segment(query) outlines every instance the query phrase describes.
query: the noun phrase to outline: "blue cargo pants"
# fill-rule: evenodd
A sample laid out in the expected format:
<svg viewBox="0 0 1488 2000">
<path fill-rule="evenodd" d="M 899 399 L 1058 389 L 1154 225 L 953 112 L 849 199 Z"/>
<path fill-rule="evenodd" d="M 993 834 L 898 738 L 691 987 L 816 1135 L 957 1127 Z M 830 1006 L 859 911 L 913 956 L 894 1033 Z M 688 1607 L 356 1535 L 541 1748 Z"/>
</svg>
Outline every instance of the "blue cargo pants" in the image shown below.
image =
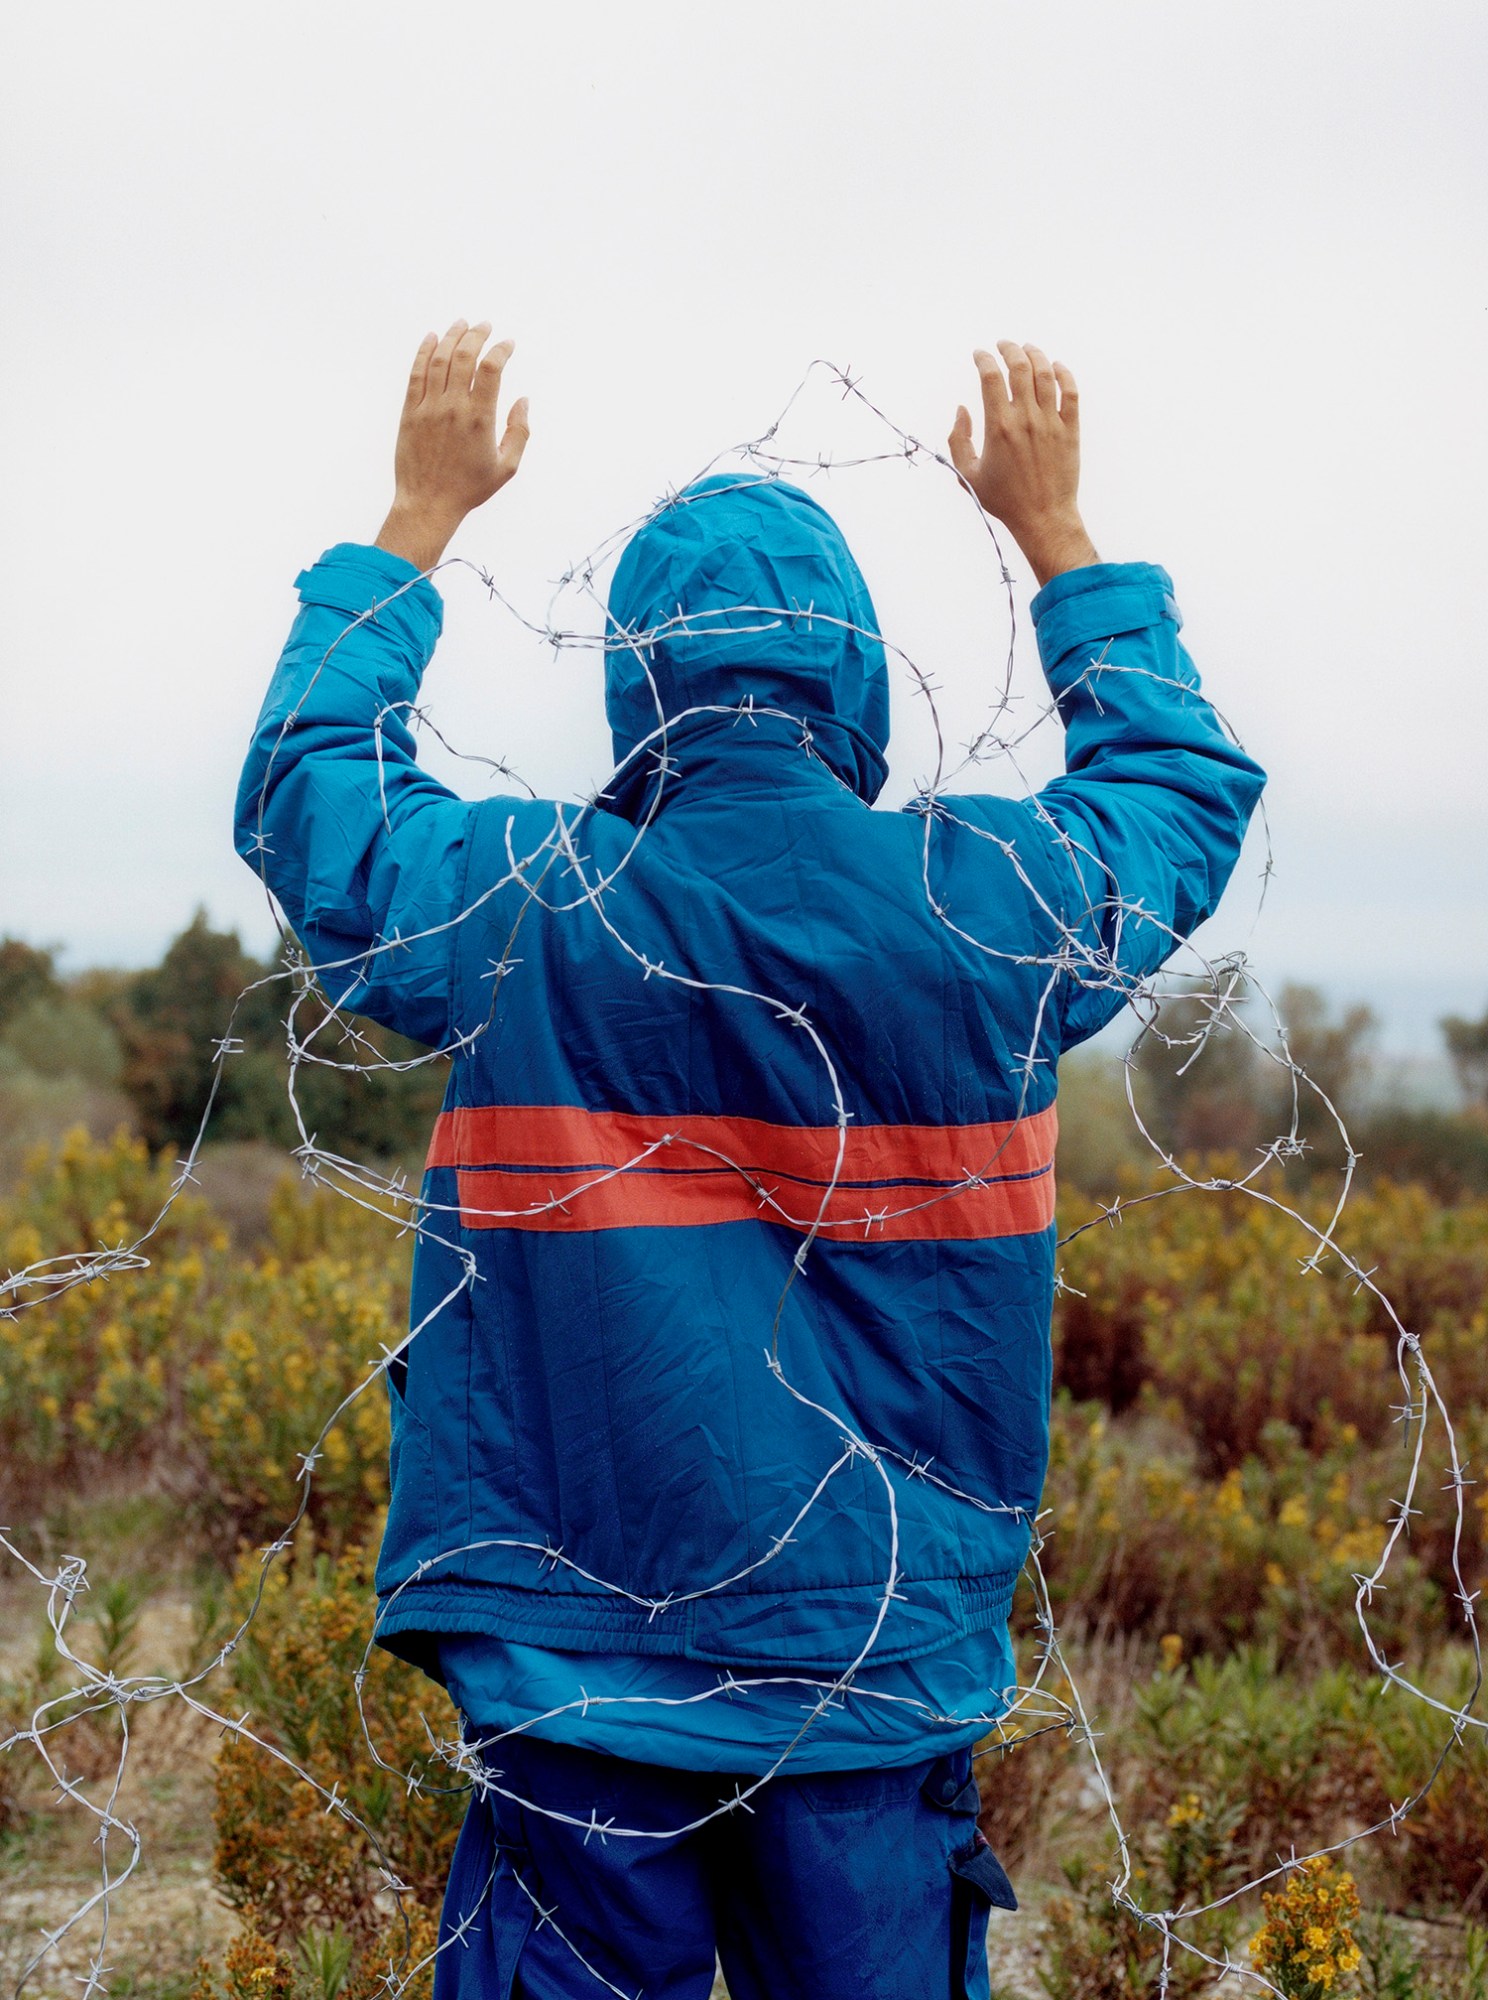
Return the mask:
<svg viewBox="0 0 1488 2000">
<path fill-rule="evenodd" d="M 1017 1907 L 1006 1875 L 977 1830 L 978 1799 L 969 1750 L 910 1768 L 778 1777 L 738 1808 L 689 1833 L 654 1839 L 607 1837 L 594 1824 L 666 1831 L 703 1818 L 750 1780 L 663 1769 L 519 1736 L 505 1739 L 488 1753 L 489 1767 L 504 1789 L 583 1823 L 576 1827 L 491 1792 L 473 1795 L 454 1857 L 443 1910 L 433 2000 L 602 2000 L 606 1992 L 646 2000 L 708 2000 L 717 1956 L 733 2000 L 989 2000 L 986 1942 L 989 1909 Z"/>
</svg>

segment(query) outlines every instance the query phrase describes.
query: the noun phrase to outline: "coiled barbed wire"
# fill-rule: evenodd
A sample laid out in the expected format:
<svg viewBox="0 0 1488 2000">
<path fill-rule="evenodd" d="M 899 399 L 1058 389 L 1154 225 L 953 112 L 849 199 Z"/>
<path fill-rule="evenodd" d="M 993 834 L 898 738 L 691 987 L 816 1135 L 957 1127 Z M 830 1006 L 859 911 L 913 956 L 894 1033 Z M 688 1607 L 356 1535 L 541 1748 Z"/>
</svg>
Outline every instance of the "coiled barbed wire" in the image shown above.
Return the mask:
<svg viewBox="0 0 1488 2000">
<path fill-rule="evenodd" d="M 1239 951 L 1210 958 L 1169 930 L 1176 961 L 1159 974 L 1138 980 L 1081 934 L 1080 917 L 1156 924 L 1151 912 L 1113 897 L 1068 922 L 1051 908 L 1023 867 L 1014 842 L 956 817 L 947 790 L 963 772 L 1003 763 L 1069 858 L 1086 852 L 1044 812 L 1020 765 L 1021 747 L 1057 714 L 1052 698 L 1016 731 L 1010 725 L 1016 628 L 1015 582 L 992 522 L 977 507 L 1006 595 L 1009 645 L 986 721 L 953 763 L 928 672 L 882 634 L 826 618 L 811 605 L 730 604 L 682 613 L 645 632 L 615 629 L 596 587 L 599 572 L 641 525 L 688 497 L 675 488 L 559 577 L 542 618 L 526 617 L 482 566 L 454 556 L 425 573 L 468 572 L 526 632 L 563 650 L 628 650 L 643 667 L 657 719 L 609 783 L 643 770 L 653 782 L 631 841 L 609 873 L 593 874 L 580 844 L 583 825 L 604 797 L 555 806 L 552 828 L 531 852 L 516 853 L 507 824 L 506 873 L 433 934 L 456 927 L 502 890 L 521 899 L 502 957 L 492 964 L 486 1019 L 442 1047 L 402 1059 L 385 1057 L 342 1010 L 377 958 L 416 940 L 395 934 L 337 961 L 313 964 L 282 922 L 267 883 L 261 795 L 256 853 L 282 948 L 282 967 L 244 989 L 213 1049 L 211 1088 L 199 1126 L 158 1213 L 134 1241 L 42 1258 L 0 1280 L 0 1312 L 12 1317 L 76 1286 L 148 1267 L 150 1242 L 194 1175 L 226 1067 L 244 1048 L 234 1029 L 245 1000 L 265 987 L 284 986 L 289 1099 L 299 1140 L 291 1152 L 305 1178 L 452 1253 L 461 1276 L 327 1415 L 300 1460 L 298 1507 L 261 1555 L 257 1586 L 239 1623 L 204 1667 L 182 1679 L 107 1671 L 73 1648 L 68 1626 L 88 1582 L 85 1559 L 69 1556 L 47 1574 L 0 1531 L 0 1546 L 45 1594 L 46 1616 L 70 1684 L 0 1743 L 0 1751 L 30 1750 L 44 1765 L 58 1796 L 98 1822 L 99 1885 L 43 1942 L 21 1973 L 17 1993 L 63 1938 L 96 1919 L 83 2000 L 104 1991 L 111 1907 L 142 1861 L 140 1831 L 117 1811 L 137 1706 L 173 1700 L 281 1764 L 366 1841 L 410 1947 L 380 1985 L 395 2000 L 435 1954 L 414 1961 L 404 1885 L 377 1834 L 329 1787 L 273 1742 L 215 1707 L 207 1692 L 256 1619 L 270 1572 L 304 1518 L 327 1435 L 432 1321 L 476 1281 L 475 1257 L 447 1232 L 459 1209 L 411 1192 L 402 1173 L 386 1174 L 322 1147 L 307 1127 L 297 1087 L 301 1068 L 407 1071 L 460 1053 L 494 1020 L 501 984 L 519 970 L 514 948 L 525 911 L 591 912 L 637 975 L 742 998 L 809 1042 L 829 1088 L 837 1134 L 832 1172 L 817 1204 L 794 1213 L 758 1171 L 697 1139 L 669 1133 L 546 1202 L 477 1211 L 490 1224 L 566 1207 L 672 1145 L 703 1153 L 753 1190 L 761 1212 L 802 1235 L 764 1334 L 760 1360 L 781 1390 L 834 1426 L 840 1448 L 820 1469 L 804 1468 L 802 1506 L 756 1561 L 689 1591 L 648 1598 L 585 1570 L 550 1540 L 467 1543 L 423 1563 L 380 1609 L 353 1680 L 360 1725 L 372 1759 L 411 1790 L 445 1789 L 384 1759 L 363 1696 L 380 1621 L 402 1590 L 458 1556 L 495 1545 L 527 1551 L 537 1571 L 562 1566 L 658 1618 L 677 1605 L 725 1590 L 775 1559 L 839 1472 L 862 1460 L 882 1487 L 889 1553 L 875 1613 L 848 1668 L 836 1675 L 719 1673 L 716 1686 L 684 1698 L 591 1693 L 521 1724 L 531 1730 L 574 1708 L 690 1705 L 760 1687 L 790 1685 L 803 1691 L 802 1725 L 767 1770 L 687 1826 L 641 1829 L 562 1811 L 504 1789 L 488 1755 L 502 1734 L 432 1744 L 456 1787 L 494 1793 L 602 1839 L 669 1840 L 739 1808 L 787 1766 L 804 1736 L 849 1699 L 913 1706 L 927 1725 L 967 1726 L 910 1698 L 858 1686 L 899 1584 L 897 1503 L 889 1468 L 936 1485 L 971 1508 L 1016 1514 L 1033 1532 L 1024 1577 L 1032 1596 L 1036 1652 L 1028 1685 L 987 1690 L 987 1756 L 1058 1728 L 1083 1748 L 1117 1845 L 1112 1901 L 1161 1941 L 1157 1993 L 1167 1995 L 1175 1950 L 1276 1995 L 1265 1975 L 1184 1935 L 1185 1927 L 1269 1883 L 1307 1857 L 1292 1852 L 1273 1869 L 1206 1903 L 1149 1910 L 1133 1895 L 1133 1844 L 1052 1612 L 1038 1518 L 953 1486 L 920 1460 L 872 1439 L 791 1383 L 778 1355 L 781 1315 L 818 1239 L 847 1229 L 868 1236 L 895 1217 L 982 1185 L 998 1154 L 904 1208 L 841 1214 L 848 1112 L 824 1035 L 802 1004 L 652 961 L 627 935 L 607 895 L 647 836 L 675 769 L 669 735 L 695 714 L 731 714 L 742 728 L 766 714 L 798 726 L 800 754 L 815 758 L 808 720 L 746 702 L 666 713 L 647 655 L 657 640 L 716 629 L 767 632 L 812 619 L 881 643 L 931 715 L 936 765 L 907 808 L 922 818 L 921 888 L 935 920 L 986 957 L 1013 958 L 958 926 L 934 894 L 931 867 L 937 829 L 951 823 L 999 847 L 1060 938 L 1055 950 L 1030 958 L 1046 975 L 1035 1029 L 1020 1064 L 1019 1116 L 1033 1080 L 1042 1015 L 1060 978 L 1120 996 L 1140 1028 L 1124 1059 L 1125 1094 L 1136 1130 L 1168 1177 L 1168 1185 L 1112 1201 L 1061 1241 L 1172 1195 L 1224 1192 L 1258 1202 L 1290 1219 L 1308 1244 L 1304 1273 L 1331 1257 L 1377 1302 L 1395 1336 L 1408 1472 L 1374 1569 L 1356 1575 L 1355 1614 L 1377 1674 L 1441 1716 L 1445 1739 L 1426 1782 L 1381 1819 L 1314 1853 L 1334 1854 L 1402 1822 L 1428 1790 L 1454 1746 L 1485 1722 L 1473 1712 L 1484 1678 L 1476 1599 L 1461 1570 L 1466 1475 L 1451 1418 L 1422 1347 L 1374 1278 L 1335 1238 L 1359 1161 L 1339 1109 L 1292 1057 L 1279 1010 Z M 1132 1079 L 1144 1043 L 1183 1051 L 1182 1075 L 1221 1029 L 1239 1032 L 1286 1077 L 1290 1118 L 1242 1174 L 1197 1177 L 1148 1129 Z M 1454 1509 L 1452 1592 L 1474 1661 L 1471 1688 L 1456 1708 L 1420 1687 L 1384 1652 L 1367 1615 L 1421 1492 L 1430 1419 L 1440 1422 Z M 768 430 L 715 456 L 695 478 L 735 460 L 747 478 L 805 477 L 890 461 L 935 466 L 966 487 L 945 456 L 890 420 L 847 369 L 814 361 Z M 815 380 L 835 385 L 893 439 L 881 453 L 792 456 L 773 449 L 783 423 Z M 1327 1115 L 1344 1148 L 1341 1184 L 1330 1216 L 1319 1224 L 1263 1184 L 1267 1169 L 1306 1150 L 1300 1127 L 1309 1098 Z M 106 1797 L 91 1799 L 58 1761 L 67 1728 L 100 1713 L 117 1716 L 120 1745 Z M 444 740 L 421 703 L 391 703 L 377 711 L 371 726 L 384 816 L 383 729 L 392 713 Z M 1176 975 L 1202 998 L 1192 1033 L 1171 1033 L 1159 1011 Z M 591 1965 L 518 1869 L 520 1888 L 601 1988 L 632 2000 Z M 348 633 L 414 586 L 411 579 L 353 619 L 321 657 L 311 687 Z M 597 635 L 557 616 L 569 591 L 600 616 Z M 461 1942 L 478 1911 L 451 1918 L 441 1951 Z M 1139 673 L 1099 654 L 1082 676 Z M 1263 1033 L 1238 1004 L 1254 993 L 1268 1013 Z M 497 776 L 533 794 L 506 762 L 477 758 Z M 343 1059 L 314 1046 L 331 1029 L 353 1053 Z M 1259 902 L 1273 872 L 1268 831 Z M 110 1864 L 111 1837 L 128 1851 L 122 1868 Z"/>
</svg>

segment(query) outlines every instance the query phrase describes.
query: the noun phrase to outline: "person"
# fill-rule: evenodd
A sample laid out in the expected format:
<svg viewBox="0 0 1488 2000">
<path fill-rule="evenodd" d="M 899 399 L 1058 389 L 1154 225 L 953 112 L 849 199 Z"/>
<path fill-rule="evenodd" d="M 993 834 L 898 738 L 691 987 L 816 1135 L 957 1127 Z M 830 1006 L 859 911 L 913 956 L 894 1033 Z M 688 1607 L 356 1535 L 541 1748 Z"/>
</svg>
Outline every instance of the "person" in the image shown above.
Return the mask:
<svg viewBox="0 0 1488 2000">
<path fill-rule="evenodd" d="M 961 407 L 948 443 L 958 479 L 1014 537 L 1038 583 L 1031 620 L 1066 735 L 1066 771 L 1029 799 L 972 790 L 872 811 L 887 772 L 888 668 L 869 591 L 830 514 L 785 477 L 715 473 L 654 507 L 617 560 L 602 643 L 617 771 L 596 801 L 462 800 L 417 767 L 409 722 L 443 615 L 432 572 L 460 523 L 515 475 L 529 435 L 524 401 L 495 428 L 510 344 L 462 321 L 418 348 L 401 417 L 392 508 L 374 544 L 338 543 L 297 579 L 301 606 L 255 730 L 237 801 L 237 848 L 270 885 L 332 1003 L 450 1053 L 450 1077 L 423 1184 L 408 1341 L 390 1362 L 391 1500 L 377 1571 L 378 1640 L 448 1686 L 479 1764 L 445 1899 L 435 1993 L 703 2000 L 719 1960 L 734 2000 L 986 1996 L 988 1912 L 1015 1900 L 979 1830 L 971 1751 L 1014 1697 L 1008 1616 L 1047 1469 L 1057 1069 L 1216 906 L 1264 781 L 1201 695 L 1165 570 L 1099 560 L 1078 512 L 1078 388 L 1034 346 L 978 351 L 984 439 Z"/>
</svg>

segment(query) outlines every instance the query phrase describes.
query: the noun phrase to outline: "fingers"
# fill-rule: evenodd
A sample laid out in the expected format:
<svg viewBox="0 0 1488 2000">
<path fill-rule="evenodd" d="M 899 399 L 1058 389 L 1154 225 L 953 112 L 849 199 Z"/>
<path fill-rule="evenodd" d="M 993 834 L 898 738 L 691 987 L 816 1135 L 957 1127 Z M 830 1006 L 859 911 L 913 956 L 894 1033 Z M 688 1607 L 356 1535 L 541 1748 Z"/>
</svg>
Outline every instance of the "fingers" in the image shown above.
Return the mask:
<svg viewBox="0 0 1488 2000">
<path fill-rule="evenodd" d="M 978 459 L 973 446 L 972 420 L 968 409 L 962 404 L 957 409 L 952 428 L 948 438 L 949 451 L 953 468 L 963 477 L 968 478 Z"/>
<path fill-rule="evenodd" d="M 430 359 L 437 345 L 437 336 L 431 332 L 424 336 L 415 355 L 406 392 L 404 409 L 405 413 L 416 407 L 425 394 L 426 380 Z"/>
<path fill-rule="evenodd" d="M 493 421 L 502 372 L 515 346 L 510 339 L 500 342 L 481 360 L 479 352 L 492 331 L 489 320 L 472 324 L 458 318 L 441 338 L 426 334 L 415 360 L 405 407 L 412 408 L 425 397 L 445 394 L 453 391 L 470 393 Z"/>
<path fill-rule="evenodd" d="M 473 400 L 481 413 L 494 423 L 501 381 L 504 368 L 514 350 L 514 341 L 508 338 L 498 343 L 485 355 L 476 371 L 473 389 Z"/>
<path fill-rule="evenodd" d="M 1078 391 L 1071 371 L 1060 362 L 1051 362 L 1043 350 L 1035 346 L 1001 339 L 996 345 L 1008 375 L 1006 387 L 996 359 L 985 350 L 976 350 L 973 357 L 982 380 L 984 410 L 989 429 L 1000 426 L 1012 412 L 1061 414 L 1072 427 L 1078 424 Z"/>
<path fill-rule="evenodd" d="M 456 343 L 451 355 L 447 385 L 450 391 L 470 393 L 480 351 L 491 331 L 491 322 L 483 321 L 467 327 Z"/>
<path fill-rule="evenodd" d="M 467 322 L 462 319 L 455 321 L 436 346 L 429 360 L 425 395 L 440 395 L 447 389 L 451 361 L 456 344 L 467 328 Z"/>
<path fill-rule="evenodd" d="M 1044 352 L 1035 346 L 1025 344 L 1024 351 L 1031 369 L 1033 390 L 1040 409 L 1055 412 L 1058 406 L 1057 387 L 1056 380 L 1052 366 Z"/>
<path fill-rule="evenodd" d="M 498 463 L 504 480 L 510 478 L 517 470 L 530 435 L 528 398 L 522 397 L 512 406 L 497 454 Z"/>
<path fill-rule="evenodd" d="M 1010 414 L 1011 406 L 1001 370 L 995 356 L 981 349 L 974 351 L 973 358 L 981 378 L 984 420 L 988 438 L 1001 429 Z"/>
<path fill-rule="evenodd" d="M 1060 398 L 1059 407 L 1060 415 L 1066 426 L 1077 431 L 1079 422 L 1079 394 L 1074 375 L 1065 364 L 1057 361 L 1052 364 L 1052 370 L 1058 385 Z"/>
<path fill-rule="evenodd" d="M 998 351 L 1007 369 L 1012 403 L 1025 409 L 1036 403 L 1033 378 L 1033 369 L 1026 351 L 1020 344 L 1007 340 L 997 342 Z"/>
</svg>

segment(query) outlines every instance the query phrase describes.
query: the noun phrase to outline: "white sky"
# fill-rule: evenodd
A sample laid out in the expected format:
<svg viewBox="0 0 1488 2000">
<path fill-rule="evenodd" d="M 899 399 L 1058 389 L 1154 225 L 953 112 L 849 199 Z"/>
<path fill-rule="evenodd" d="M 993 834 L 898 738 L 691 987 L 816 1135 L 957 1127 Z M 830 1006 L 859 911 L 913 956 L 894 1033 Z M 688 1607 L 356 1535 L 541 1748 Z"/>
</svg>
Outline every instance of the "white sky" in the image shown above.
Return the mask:
<svg viewBox="0 0 1488 2000">
<path fill-rule="evenodd" d="M 230 850 L 230 803 L 246 738 L 293 610 L 293 575 L 334 540 L 370 540 L 386 508 L 401 386 L 418 336 L 463 313 L 519 340 L 509 382 L 532 396 L 534 436 L 522 474 L 456 540 L 536 616 L 557 573 L 727 444 L 764 430 L 815 355 L 847 363 L 891 416 L 937 445 L 973 383 L 968 351 L 1002 336 L 1038 341 L 1076 368 L 1085 416 L 1085 513 L 1103 556 L 1160 561 L 1172 572 L 1205 684 L 1266 767 L 1278 876 L 1255 926 L 1256 850 L 1205 942 L 1247 947 L 1263 977 L 1306 976 L 1381 1007 L 1396 1043 L 1429 1043 L 1435 1014 L 1488 1002 L 1488 809 L 1483 577 L 1487 264 L 1482 8 L 1358 0 L 1068 4 L 613 4 L 103 5 L 8 12 L 0 100 L 6 202 L 0 416 L 8 595 L 3 622 L 9 750 L 0 802 L 0 929 L 65 947 L 68 964 L 147 962 L 201 903 L 261 949 L 271 935 L 253 878 Z M 946 479 L 897 464 L 815 481 L 863 561 L 887 635 L 936 668 L 952 737 L 971 733 L 1005 639 L 1004 611 L 973 521 Z M 459 571 L 448 578 L 446 637 L 426 686 L 437 723 L 463 747 L 506 755 L 545 793 L 583 791 L 608 768 L 594 661 L 537 648 Z M 804 399 L 792 436 L 809 453 L 852 450 L 867 434 L 829 388 Z M 904 702 L 894 797 L 927 767 L 924 730 Z"/>
</svg>

